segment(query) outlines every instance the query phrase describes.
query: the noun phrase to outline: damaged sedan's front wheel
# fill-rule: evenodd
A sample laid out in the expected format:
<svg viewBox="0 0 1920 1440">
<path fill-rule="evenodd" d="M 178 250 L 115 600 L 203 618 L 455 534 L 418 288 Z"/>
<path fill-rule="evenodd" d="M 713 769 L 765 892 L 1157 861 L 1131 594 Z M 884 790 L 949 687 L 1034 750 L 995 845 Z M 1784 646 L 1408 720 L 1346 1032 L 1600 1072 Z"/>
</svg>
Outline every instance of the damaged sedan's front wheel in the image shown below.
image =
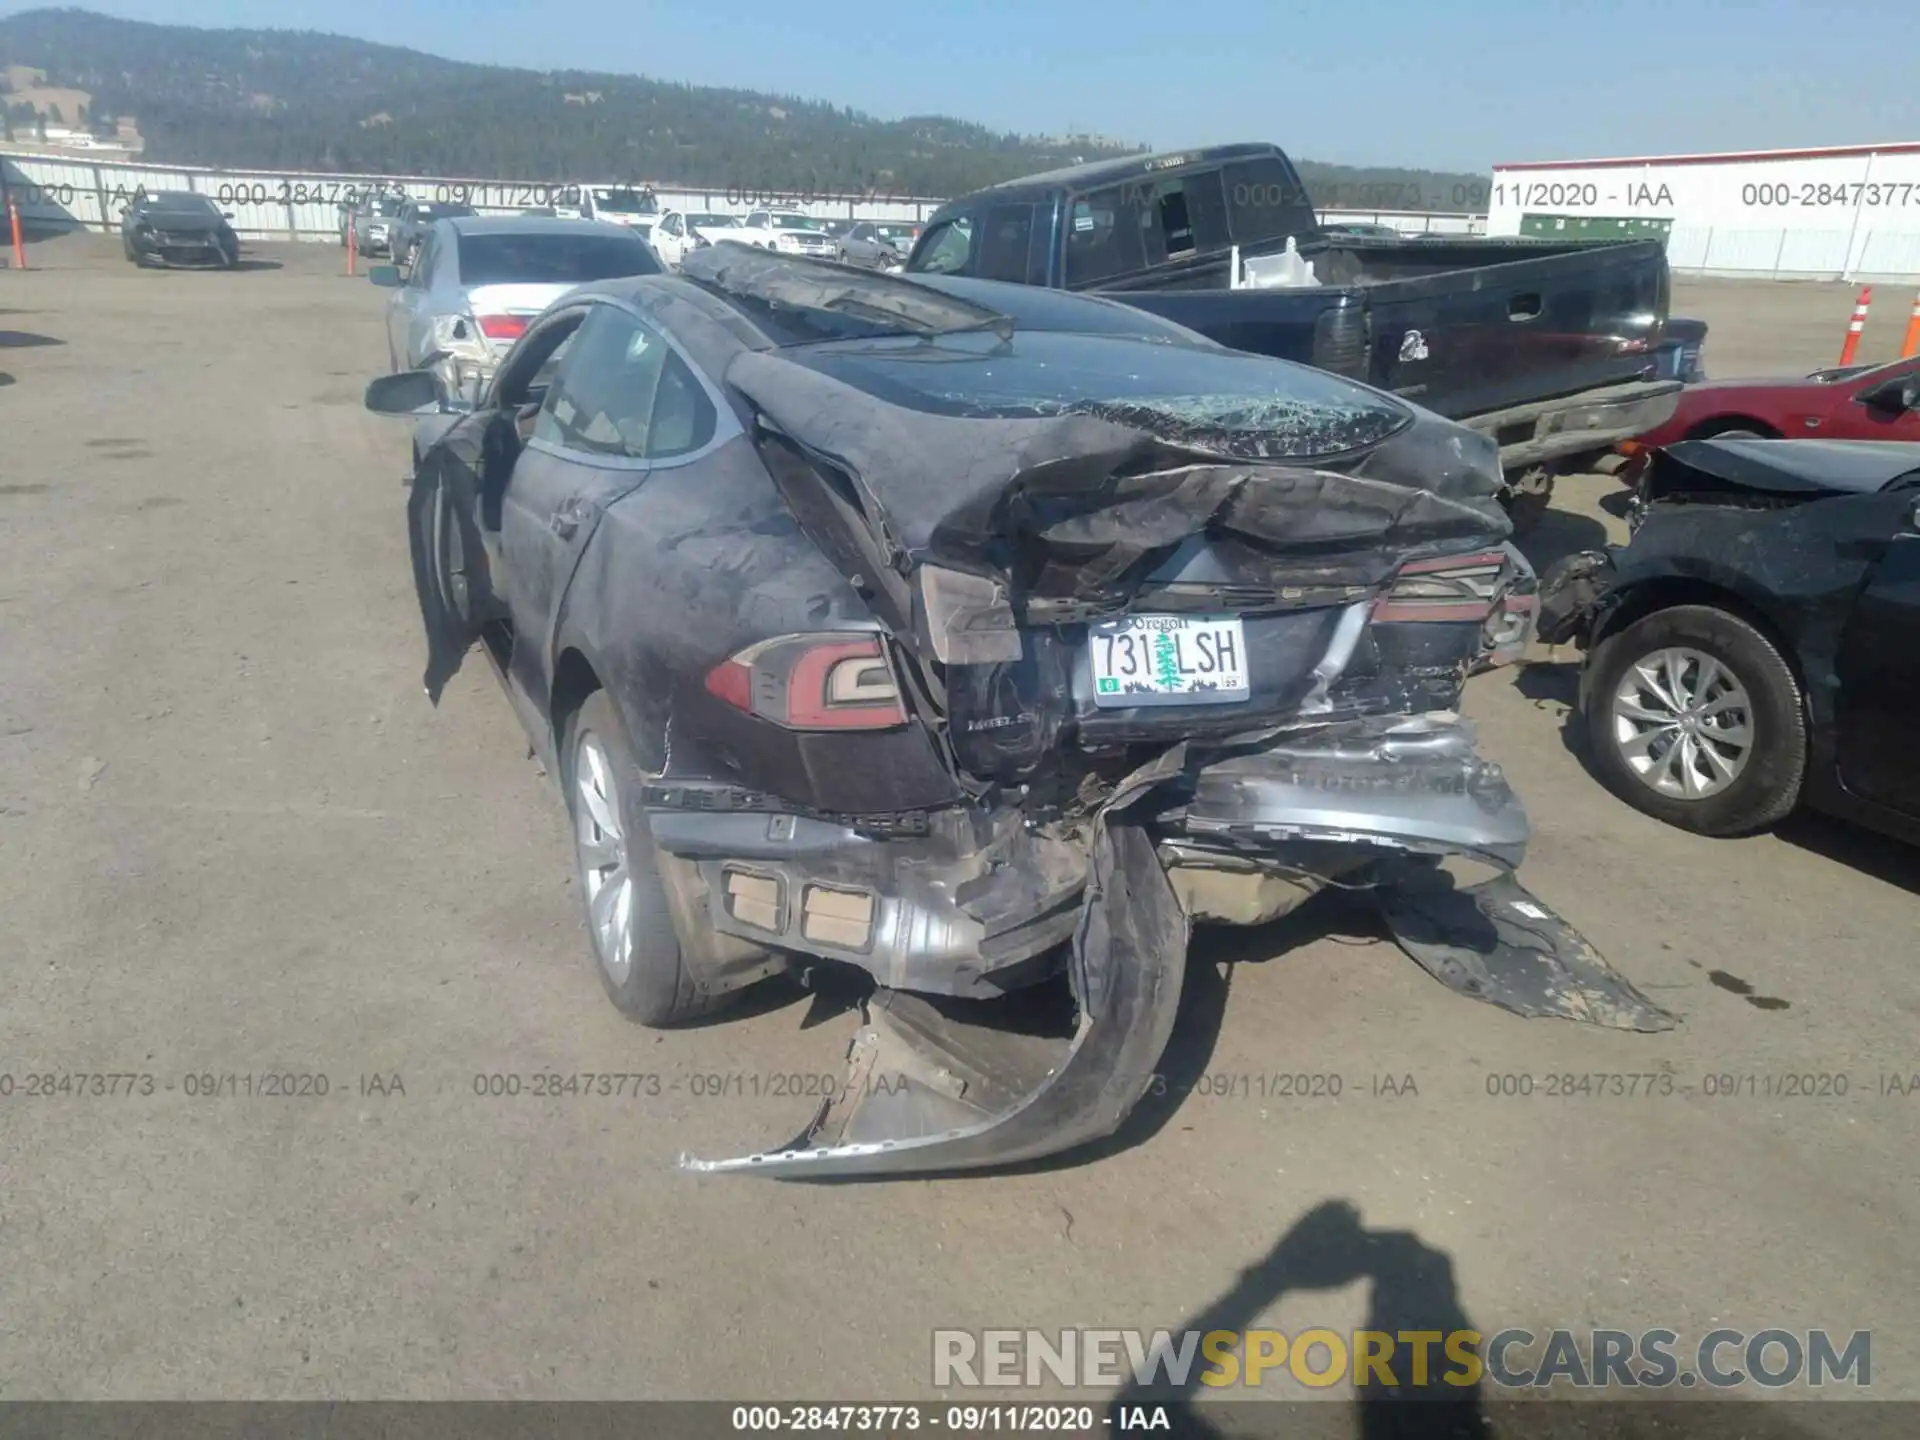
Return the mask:
<svg viewBox="0 0 1920 1440">
<path fill-rule="evenodd" d="M 698 990 L 687 971 L 659 857 L 638 798 L 640 772 L 607 692 L 597 690 L 568 718 L 562 748 L 563 776 L 574 836 L 588 932 L 602 984 L 616 1008 L 644 1025 L 663 1026 L 693 1018 L 713 1008 L 718 998 Z"/>
</svg>

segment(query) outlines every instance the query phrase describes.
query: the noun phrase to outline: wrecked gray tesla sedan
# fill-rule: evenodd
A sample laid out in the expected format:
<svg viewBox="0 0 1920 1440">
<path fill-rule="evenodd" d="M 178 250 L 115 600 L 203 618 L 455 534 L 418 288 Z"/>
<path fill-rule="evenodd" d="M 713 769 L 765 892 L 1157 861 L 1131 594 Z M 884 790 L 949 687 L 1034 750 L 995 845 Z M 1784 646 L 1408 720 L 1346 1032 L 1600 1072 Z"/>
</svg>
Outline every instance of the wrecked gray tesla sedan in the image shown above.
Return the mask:
<svg viewBox="0 0 1920 1440">
<path fill-rule="evenodd" d="M 1148 1086 L 1175 1017 L 1192 922 L 1259 923 L 1332 884 L 1373 889 L 1402 948 L 1456 990 L 1518 1010 L 1650 1030 L 1672 1024 L 1512 877 L 1530 833 L 1521 805 L 1455 710 L 1467 671 L 1531 624 L 1533 576 L 1508 545 L 1492 441 L 1339 376 L 1225 349 L 1127 307 L 970 281 L 937 286 L 726 245 L 689 256 L 681 273 L 604 282 L 573 291 L 530 325 L 475 410 L 459 408 L 424 370 L 373 381 L 370 409 L 419 415 L 409 526 L 434 699 L 472 646 L 490 658 L 571 810 L 589 934 L 612 1001 L 645 1024 L 672 1024 L 795 962 L 854 967 L 874 984 L 843 1087 L 785 1149 L 689 1167 L 808 1175 L 944 1170 L 1025 1160 L 1110 1134 Z M 1010 995 L 1040 987 L 1071 995 L 1071 1020 L 1052 1035 L 998 1022 Z M 1457 888 L 1448 858 L 1480 862 L 1495 878 Z"/>
</svg>

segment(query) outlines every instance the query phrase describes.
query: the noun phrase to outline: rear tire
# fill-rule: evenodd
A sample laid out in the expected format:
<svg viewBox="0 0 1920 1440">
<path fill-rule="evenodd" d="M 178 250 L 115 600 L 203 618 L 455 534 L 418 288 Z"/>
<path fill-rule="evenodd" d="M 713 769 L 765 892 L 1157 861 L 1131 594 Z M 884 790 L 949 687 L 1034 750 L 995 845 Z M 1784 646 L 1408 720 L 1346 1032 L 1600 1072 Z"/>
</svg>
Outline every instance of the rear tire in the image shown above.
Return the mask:
<svg viewBox="0 0 1920 1440">
<path fill-rule="evenodd" d="M 1798 802 L 1807 764 L 1807 733 L 1801 686 L 1772 641 L 1745 620 L 1714 606 L 1684 605 L 1656 611 L 1603 640 L 1591 656 L 1582 719 L 1594 768 L 1612 793 L 1653 818 L 1702 835 L 1728 837 L 1765 829 L 1786 816 Z M 1692 723 L 1668 724 L 1663 717 L 1693 711 Z M 1712 679 L 1709 665 L 1718 667 L 1725 680 Z"/>
<path fill-rule="evenodd" d="M 566 721 L 561 750 L 562 775 L 575 839 L 577 867 L 590 945 L 602 986 L 615 1007 L 634 1021 L 658 1029 L 708 1014 L 725 997 L 698 991 L 683 960 L 667 881 L 640 802 L 642 774 L 611 701 L 603 690 L 594 692 Z"/>
</svg>

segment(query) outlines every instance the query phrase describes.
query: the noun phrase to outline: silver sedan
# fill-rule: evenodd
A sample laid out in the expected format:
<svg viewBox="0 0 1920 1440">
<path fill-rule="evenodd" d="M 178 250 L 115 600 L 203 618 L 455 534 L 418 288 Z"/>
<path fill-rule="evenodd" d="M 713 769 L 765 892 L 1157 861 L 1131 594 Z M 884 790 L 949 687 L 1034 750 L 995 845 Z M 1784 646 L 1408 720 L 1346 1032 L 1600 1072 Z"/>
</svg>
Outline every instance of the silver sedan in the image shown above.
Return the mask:
<svg viewBox="0 0 1920 1440">
<path fill-rule="evenodd" d="M 875 269 L 886 270 L 902 268 L 921 227 L 913 222 L 860 221 L 851 223 L 846 231 L 836 236 L 836 256 L 841 262 Z"/>
<path fill-rule="evenodd" d="M 390 368 L 395 371 L 430 367 L 440 371 L 452 393 L 476 401 L 498 362 L 535 317 L 575 286 L 592 281 L 661 273 L 664 267 L 640 231 L 600 222 L 557 218 L 466 216 L 431 224 L 409 271 L 383 264 L 368 271 L 371 283 L 394 290 L 386 314 Z"/>
</svg>

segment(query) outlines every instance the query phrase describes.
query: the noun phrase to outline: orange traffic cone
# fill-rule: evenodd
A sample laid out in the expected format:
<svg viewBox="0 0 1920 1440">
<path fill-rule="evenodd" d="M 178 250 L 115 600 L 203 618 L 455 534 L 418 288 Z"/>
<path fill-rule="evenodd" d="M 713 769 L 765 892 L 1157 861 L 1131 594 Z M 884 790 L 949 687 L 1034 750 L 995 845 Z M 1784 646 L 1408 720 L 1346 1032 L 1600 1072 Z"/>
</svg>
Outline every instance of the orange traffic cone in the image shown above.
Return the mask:
<svg viewBox="0 0 1920 1440">
<path fill-rule="evenodd" d="M 1909 323 L 1903 341 L 1900 358 L 1908 358 L 1920 351 L 1920 294 L 1917 294 L 1911 310 Z"/>
<path fill-rule="evenodd" d="M 1871 286 L 1865 286 L 1860 291 L 1852 317 L 1849 323 L 1838 364 L 1843 367 L 1853 364 L 1861 339 L 1871 300 Z"/>
</svg>

